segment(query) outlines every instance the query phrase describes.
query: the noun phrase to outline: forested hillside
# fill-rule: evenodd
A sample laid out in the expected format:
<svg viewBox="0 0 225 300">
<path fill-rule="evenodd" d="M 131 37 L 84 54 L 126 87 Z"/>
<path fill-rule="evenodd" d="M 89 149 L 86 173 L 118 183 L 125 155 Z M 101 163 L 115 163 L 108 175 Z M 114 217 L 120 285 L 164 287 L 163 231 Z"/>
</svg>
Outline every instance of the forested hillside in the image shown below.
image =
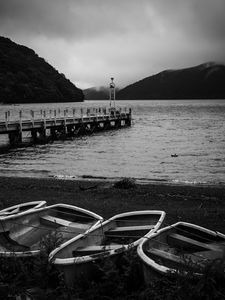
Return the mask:
<svg viewBox="0 0 225 300">
<path fill-rule="evenodd" d="M 0 103 L 27 103 L 58 102 L 78 102 L 83 101 L 84 97 L 81 89 L 79 89 L 62 74 L 61 74 L 53 67 L 40 57 L 30 48 L 14 43 L 9 38 L 0 37 Z"/>
<path fill-rule="evenodd" d="M 117 94 L 117 99 L 189 99 L 225 99 L 225 65 L 210 62 L 197 66 L 189 68 L 176 70 L 166 70 L 155 75 L 145 78 L 122 89 Z"/>
</svg>

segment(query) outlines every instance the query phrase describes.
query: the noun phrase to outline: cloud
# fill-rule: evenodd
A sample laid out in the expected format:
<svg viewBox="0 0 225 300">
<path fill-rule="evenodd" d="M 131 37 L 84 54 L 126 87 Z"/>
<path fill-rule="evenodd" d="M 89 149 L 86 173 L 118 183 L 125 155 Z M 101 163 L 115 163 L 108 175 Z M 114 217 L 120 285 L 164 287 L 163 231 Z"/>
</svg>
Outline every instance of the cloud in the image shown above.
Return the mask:
<svg viewBox="0 0 225 300">
<path fill-rule="evenodd" d="M 90 86 L 107 84 L 110 77 L 114 76 L 119 85 L 125 85 L 168 68 L 186 67 L 204 62 L 208 60 L 215 60 L 225 62 L 225 22 L 223 14 L 225 10 L 225 0 L 219 0 L 116 0 L 112 1 L 104 0 L 0 0 L 0 28 L 1 34 L 9 37 L 16 41 L 34 49 L 39 55 L 43 57 L 80 87 L 84 88 Z"/>
<path fill-rule="evenodd" d="M 0 24 L 2 28 L 6 27 L 12 31 L 24 32 L 32 34 L 43 34 L 47 36 L 57 37 L 60 36 L 66 39 L 79 39 L 102 35 L 106 35 L 111 32 L 123 34 L 128 31 L 136 29 L 140 29 L 150 24 L 148 20 L 142 19 L 144 10 L 144 5 L 145 1 L 140 0 L 140 4 L 136 1 L 132 0 L 127 1 L 89 0 L 40 0 L 0 0 Z"/>
</svg>

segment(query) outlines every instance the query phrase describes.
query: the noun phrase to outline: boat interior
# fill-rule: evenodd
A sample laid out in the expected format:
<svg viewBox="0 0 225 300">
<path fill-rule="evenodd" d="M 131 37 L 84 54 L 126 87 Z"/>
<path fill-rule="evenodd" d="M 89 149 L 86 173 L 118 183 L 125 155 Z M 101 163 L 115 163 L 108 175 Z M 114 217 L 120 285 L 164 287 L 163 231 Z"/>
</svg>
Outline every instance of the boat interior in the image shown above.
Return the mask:
<svg viewBox="0 0 225 300">
<path fill-rule="evenodd" d="M 181 225 L 176 227 L 173 227 L 150 239 L 143 245 L 143 250 L 148 257 L 152 258 L 156 262 L 169 268 L 176 268 L 176 265 L 185 269 L 204 267 L 208 261 L 221 258 L 225 255 L 225 239 L 217 235 L 214 235 L 206 231 L 202 231 L 197 228 Z"/>
<path fill-rule="evenodd" d="M 83 233 L 87 230 L 96 222 L 95 218 L 82 212 L 59 206 L 47 208 L 38 209 L 22 216 L 17 216 L 8 222 L 0 221 L 0 252 L 11 251 L 17 252 L 26 251 L 40 250 L 40 245 L 46 238 L 46 244 L 48 239 L 55 239 L 56 243 L 60 244 L 69 239 L 81 233 Z"/>
<path fill-rule="evenodd" d="M 87 256 L 97 254 L 108 251 L 118 251 L 130 245 L 135 242 L 141 238 L 151 230 L 153 229 L 158 219 L 154 216 L 145 215 L 142 219 L 140 216 L 135 215 L 123 218 L 119 218 L 108 222 L 104 222 L 102 226 L 98 226 L 97 228 L 93 230 L 87 235 L 74 241 L 74 243 L 69 244 L 64 248 L 61 249 L 56 255 L 58 258 Z"/>
</svg>

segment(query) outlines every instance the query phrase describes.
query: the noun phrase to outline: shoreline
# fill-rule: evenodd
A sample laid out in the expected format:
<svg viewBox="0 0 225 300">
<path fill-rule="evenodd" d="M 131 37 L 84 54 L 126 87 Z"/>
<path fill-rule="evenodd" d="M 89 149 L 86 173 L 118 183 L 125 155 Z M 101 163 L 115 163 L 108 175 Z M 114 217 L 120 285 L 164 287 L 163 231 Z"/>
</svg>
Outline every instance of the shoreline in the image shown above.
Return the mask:
<svg viewBox="0 0 225 300">
<path fill-rule="evenodd" d="M 225 188 L 225 182 L 213 183 L 189 181 L 181 181 L 175 180 L 169 181 L 165 179 L 153 179 L 145 178 L 123 177 L 109 177 L 103 176 L 83 175 L 79 176 L 71 175 L 46 175 L 42 174 L 42 177 L 40 174 L 35 176 L 34 174 L 31 176 L 17 175 L 5 174 L 7 173 L 0 175 L 0 179 L 3 178 L 20 178 L 35 179 L 58 180 L 80 182 L 86 182 L 84 181 L 91 182 L 109 182 L 114 183 L 121 180 L 125 179 L 129 179 L 134 180 L 136 184 L 141 185 L 159 185 L 178 186 L 201 187 L 224 188 Z"/>
<path fill-rule="evenodd" d="M 81 207 L 97 213 L 106 219 L 116 214 L 128 211 L 139 210 L 164 210 L 166 213 L 166 218 L 163 225 L 167 226 L 179 221 L 189 222 L 214 230 L 224 233 L 225 211 L 224 194 L 225 196 L 225 186 L 212 186 L 182 185 L 163 183 L 140 184 L 136 183 L 134 187 L 127 189 L 114 187 L 115 181 L 103 180 L 91 180 L 86 178 L 81 180 L 69 180 L 50 178 L 10 177 L 0 177 L 0 209 L 19 203 L 44 200 L 50 205 L 56 203 L 65 203 Z"/>
</svg>

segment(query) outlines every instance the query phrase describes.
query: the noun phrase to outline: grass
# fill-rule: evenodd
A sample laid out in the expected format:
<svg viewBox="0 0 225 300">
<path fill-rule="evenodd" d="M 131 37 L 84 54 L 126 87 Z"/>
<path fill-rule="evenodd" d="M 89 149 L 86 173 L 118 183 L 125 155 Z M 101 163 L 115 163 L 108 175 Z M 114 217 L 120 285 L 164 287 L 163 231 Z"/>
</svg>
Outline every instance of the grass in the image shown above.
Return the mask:
<svg viewBox="0 0 225 300">
<path fill-rule="evenodd" d="M 177 273 L 167 277 L 163 277 L 159 279 L 153 279 L 149 285 L 145 287 L 140 263 L 135 248 L 119 257 L 115 262 L 110 259 L 101 260 L 96 263 L 96 271 L 95 276 L 91 279 L 81 278 L 75 282 L 73 288 L 67 288 L 64 282 L 63 276 L 48 261 L 48 252 L 56 246 L 60 239 L 57 235 L 52 235 L 43 240 L 40 255 L 34 258 L 19 258 L 13 257 L 0 259 L 0 291 L 1 299 L 19 299 L 18 296 L 23 297 L 28 296 L 33 300 L 44 299 L 53 300 L 71 300 L 75 299 L 100 300 L 119 300 L 123 299 L 132 300 L 163 300 L 167 299 L 176 300 L 211 300 L 213 299 L 218 300 L 225 299 L 225 259 L 216 260 L 205 268 L 201 277 L 197 279 L 191 271 L 182 276 Z"/>
<path fill-rule="evenodd" d="M 77 282 L 73 289 L 68 289 L 65 285 L 62 275 L 48 261 L 48 254 L 60 241 L 60 236 L 54 235 L 42 241 L 42 253 L 34 259 L 22 258 L 0 258 L 0 299 L 15 299 L 16 295 L 32 295 L 32 300 L 42 299 L 40 300 L 91 299 L 109 300 L 113 299 L 142 300 L 188 299 L 197 300 L 225 299 L 225 265 L 224 260 L 216 261 L 205 270 L 203 276 L 198 280 L 193 280 L 193 276 L 189 273 L 185 277 L 175 276 L 171 278 L 162 278 L 152 281 L 148 287 L 144 285 L 142 276 L 141 267 L 135 250 L 123 256 L 115 263 L 108 260 L 100 261 L 97 267 L 98 273 L 96 280 L 88 281 L 84 278 Z M 223 232 L 224 228 L 225 213 L 224 198 L 225 191 L 224 187 L 200 187 L 157 185 L 134 185 L 131 179 L 123 180 L 117 185 L 110 183 L 85 181 L 81 182 L 63 181 L 21 178 L 1 178 L 0 185 L 0 204 L 2 208 L 21 202 L 47 200 L 48 205 L 56 203 L 65 203 L 75 205 L 95 212 L 106 218 L 116 214 L 128 211 L 150 209 L 165 210 L 167 214 L 164 226 L 175 223 L 180 220 L 189 222 L 215 230 Z M 82 189 L 79 188 L 82 183 Z"/>
</svg>

